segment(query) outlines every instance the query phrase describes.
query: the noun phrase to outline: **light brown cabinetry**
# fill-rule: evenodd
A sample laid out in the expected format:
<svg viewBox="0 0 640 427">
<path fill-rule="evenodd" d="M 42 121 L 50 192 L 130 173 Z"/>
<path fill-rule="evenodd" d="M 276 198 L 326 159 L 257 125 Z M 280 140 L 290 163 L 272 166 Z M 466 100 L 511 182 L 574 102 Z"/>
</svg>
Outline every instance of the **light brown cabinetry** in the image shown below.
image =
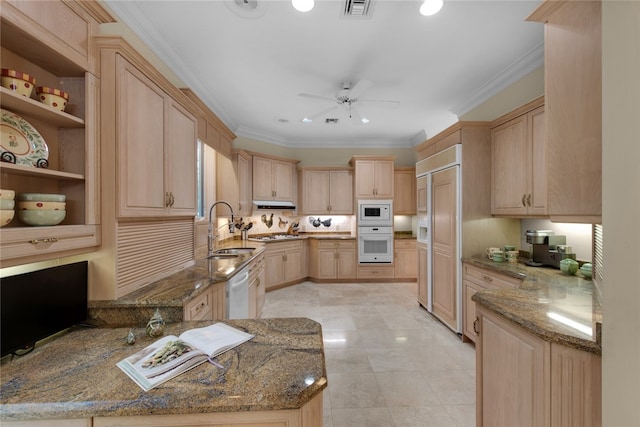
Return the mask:
<svg viewBox="0 0 640 427">
<path fill-rule="evenodd" d="M 398 167 L 394 169 L 394 180 L 393 205 L 394 215 L 416 215 L 416 182 L 415 167 Z"/>
<path fill-rule="evenodd" d="M 374 281 L 380 279 L 394 279 L 394 269 L 393 265 L 371 264 L 357 264 L 357 278 L 369 281 Z"/>
<path fill-rule="evenodd" d="M 245 150 L 232 150 L 231 159 L 220 155 L 216 156 L 216 179 L 217 199 L 228 202 L 232 207 L 236 216 L 241 217 L 246 217 L 251 216 L 252 210 L 251 187 L 251 157 Z M 217 215 L 229 216 L 228 208 L 224 205 L 217 205 Z"/>
<path fill-rule="evenodd" d="M 323 280 L 334 280 L 356 279 L 356 262 L 357 256 L 355 240 L 345 240 L 341 239 L 331 240 L 310 239 L 309 262 L 309 275 L 312 279 Z"/>
<path fill-rule="evenodd" d="M 476 343 L 476 426 L 481 427 L 502 425 L 566 427 L 601 426 L 601 356 L 542 340 L 499 315 L 481 307 L 478 311 L 479 316 L 480 334 Z"/>
<path fill-rule="evenodd" d="M 422 176 L 416 179 L 416 199 L 417 213 L 422 214 L 427 213 L 427 176 Z"/>
<path fill-rule="evenodd" d="M 516 288 L 521 284 L 521 280 L 505 275 L 467 264 L 463 264 L 463 335 L 475 343 L 477 339 L 478 319 L 476 313 L 476 307 L 475 302 L 471 299 L 474 294 L 479 291 L 489 289 L 503 289 Z"/>
<path fill-rule="evenodd" d="M 548 195 L 549 214 L 553 220 L 561 222 L 576 222 L 601 223 L 602 207 L 602 56 L 601 1 L 545 1 L 527 20 L 545 23 L 545 98 L 549 180 Z"/>
<path fill-rule="evenodd" d="M 298 162 L 289 160 L 263 157 L 254 154 L 252 162 L 253 164 L 253 200 L 293 201 L 295 184 L 294 181 L 294 165 Z"/>
<path fill-rule="evenodd" d="M 321 168 L 300 168 L 301 173 L 300 198 L 302 205 L 302 213 L 310 215 L 353 215 L 353 173 L 351 168 L 333 168 L 329 169 Z"/>
<path fill-rule="evenodd" d="M 265 255 L 265 282 L 266 290 L 273 289 L 300 281 L 307 277 L 307 261 L 306 241 L 300 240 L 286 242 L 268 243 Z"/>
<path fill-rule="evenodd" d="M 35 78 L 37 85 L 60 88 L 69 93 L 70 99 L 64 113 L 41 103 L 34 98 L 28 98 L 5 88 L 0 88 L 0 104 L 3 109 L 16 114 L 28 122 L 44 139 L 49 151 L 47 168 L 38 168 L 26 165 L 1 162 L 0 167 L 2 187 L 16 192 L 59 193 L 66 195 L 66 216 L 62 224 L 52 227 L 25 227 L 15 216 L 10 224 L 0 230 L 0 265 L 4 267 L 92 251 L 101 241 L 100 224 L 100 180 L 98 164 L 99 142 L 98 135 L 100 80 L 96 68 L 96 52 L 91 40 L 98 31 L 99 24 L 113 21 L 112 17 L 97 4 L 71 1 L 29 2 L 3 1 L 0 10 L 2 33 L 0 58 L 2 67 L 27 73 Z M 74 27 L 74 32 L 65 31 L 69 25 Z"/>
<path fill-rule="evenodd" d="M 118 192 L 118 216 L 125 217 L 185 215 L 195 216 L 196 204 L 196 118 L 121 54 L 117 53 L 115 57 L 115 69 L 102 71 L 115 74 L 116 86 L 115 107 L 118 125 L 116 139 L 118 163 L 118 173 L 116 177 Z"/>
<path fill-rule="evenodd" d="M 547 215 L 547 168 L 545 130 L 545 111 L 541 98 L 497 120 L 492 123 L 492 143 L 491 147 L 492 157 L 492 214 L 499 215 L 530 216 Z"/>
<path fill-rule="evenodd" d="M 418 242 L 416 246 L 417 258 L 417 297 L 419 304 L 426 308 L 428 301 L 428 275 L 427 252 L 427 244 Z"/>
<path fill-rule="evenodd" d="M 418 272 L 418 266 L 416 240 L 412 239 L 394 239 L 394 279 L 411 280 L 416 280 Z"/>
<path fill-rule="evenodd" d="M 354 195 L 355 199 L 393 199 L 394 193 L 394 157 L 389 157 L 353 156 L 349 163 L 354 169 Z"/>
<path fill-rule="evenodd" d="M 264 254 L 259 254 L 251 263 L 249 270 L 249 318 L 260 318 L 265 299 L 266 286 L 265 275 L 265 259 Z"/>
</svg>

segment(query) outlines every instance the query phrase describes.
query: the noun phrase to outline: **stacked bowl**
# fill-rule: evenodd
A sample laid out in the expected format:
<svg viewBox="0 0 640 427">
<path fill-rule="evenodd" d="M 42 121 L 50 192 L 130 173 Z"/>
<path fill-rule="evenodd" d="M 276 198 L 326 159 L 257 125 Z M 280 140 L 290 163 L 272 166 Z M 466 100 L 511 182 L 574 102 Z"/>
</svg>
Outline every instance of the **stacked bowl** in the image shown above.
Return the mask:
<svg viewBox="0 0 640 427">
<path fill-rule="evenodd" d="M 15 194 L 14 190 L 0 189 L 0 228 L 10 223 L 13 218 L 15 214 L 15 202 L 14 200 Z"/>
<path fill-rule="evenodd" d="M 17 215 L 19 220 L 27 225 L 34 226 L 49 226 L 56 225 L 62 222 L 66 215 L 66 196 L 62 194 L 32 193 L 20 193 L 18 196 L 18 210 Z"/>
</svg>

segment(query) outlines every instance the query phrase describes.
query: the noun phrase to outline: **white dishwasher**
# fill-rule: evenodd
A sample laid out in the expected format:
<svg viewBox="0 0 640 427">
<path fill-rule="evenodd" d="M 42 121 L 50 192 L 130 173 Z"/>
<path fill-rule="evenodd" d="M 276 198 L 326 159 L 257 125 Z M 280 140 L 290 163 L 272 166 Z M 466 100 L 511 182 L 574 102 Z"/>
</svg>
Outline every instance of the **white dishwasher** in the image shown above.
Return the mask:
<svg viewBox="0 0 640 427">
<path fill-rule="evenodd" d="M 242 269 L 227 282 L 226 291 L 226 311 L 227 319 L 246 319 L 249 315 L 249 267 L 247 266 Z"/>
</svg>

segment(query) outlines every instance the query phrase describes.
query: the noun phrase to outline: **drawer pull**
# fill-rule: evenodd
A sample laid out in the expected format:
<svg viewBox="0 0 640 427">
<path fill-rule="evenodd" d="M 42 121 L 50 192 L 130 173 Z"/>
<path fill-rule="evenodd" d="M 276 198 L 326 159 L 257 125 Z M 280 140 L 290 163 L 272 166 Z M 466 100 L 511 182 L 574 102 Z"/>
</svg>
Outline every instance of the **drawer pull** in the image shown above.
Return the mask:
<svg viewBox="0 0 640 427">
<path fill-rule="evenodd" d="M 526 207 L 526 199 L 527 195 L 525 194 L 523 194 L 522 199 L 522 206 L 525 207 Z"/>
<path fill-rule="evenodd" d="M 36 245 L 40 243 L 54 243 L 58 241 L 58 238 L 54 237 L 50 238 L 38 239 L 35 239 L 28 241 L 32 244 Z"/>
<path fill-rule="evenodd" d="M 493 280 L 494 279 L 490 276 L 484 275 L 483 278 L 484 281 L 488 282 L 492 282 Z"/>
<path fill-rule="evenodd" d="M 476 317 L 476 318 L 473 323 L 473 329 L 476 334 L 479 334 L 478 324 L 479 322 L 479 318 Z"/>
</svg>

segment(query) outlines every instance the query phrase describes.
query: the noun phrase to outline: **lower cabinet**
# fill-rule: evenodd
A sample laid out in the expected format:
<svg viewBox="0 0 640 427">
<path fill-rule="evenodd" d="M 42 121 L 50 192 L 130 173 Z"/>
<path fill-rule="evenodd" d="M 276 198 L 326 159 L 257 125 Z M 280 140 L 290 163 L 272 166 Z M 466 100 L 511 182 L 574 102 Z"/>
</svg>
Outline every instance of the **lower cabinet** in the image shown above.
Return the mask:
<svg viewBox="0 0 640 427">
<path fill-rule="evenodd" d="M 301 240 L 285 242 L 268 243 L 265 255 L 265 282 L 266 290 L 272 289 L 299 281 L 303 280 L 307 277 L 306 246 L 306 241 Z"/>
<path fill-rule="evenodd" d="M 467 264 L 463 264 L 463 333 L 464 337 L 476 343 L 477 335 L 477 319 L 475 302 L 471 300 L 473 294 L 479 291 L 489 289 L 504 289 L 515 288 L 520 285 L 521 280 L 519 279 Z"/>
<path fill-rule="evenodd" d="M 352 240 L 334 239 L 328 240 L 310 239 L 309 267 L 309 274 L 310 278 L 320 280 L 339 280 L 356 278 L 356 268 L 357 256 L 356 241 Z"/>
<path fill-rule="evenodd" d="M 188 321 L 207 320 L 226 319 L 226 282 L 222 282 L 214 285 L 201 294 L 187 302 L 184 307 L 184 320 Z"/>
<path fill-rule="evenodd" d="M 417 243 L 416 247 L 417 259 L 417 292 L 419 304 L 426 308 L 428 299 L 428 276 L 427 253 L 427 244 L 423 243 Z"/>
<path fill-rule="evenodd" d="M 417 276 L 417 263 L 416 240 L 410 239 L 394 239 L 394 277 L 397 279 L 416 280 Z"/>
<path fill-rule="evenodd" d="M 601 425 L 601 356 L 542 340 L 502 317 L 481 307 L 478 312 L 480 334 L 476 343 L 476 381 L 477 387 L 476 410 L 476 423 L 477 427 L 504 426 L 596 427 Z"/>
<path fill-rule="evenodd" d="M 265 277 L 265 259 L 263 253 L 253 260 L 249 268 L 249 318 L 259 318 L 261 314 L 265 299 L 266 284 Z"/>
<path fill-rule="evenodd" d="M 357 267 L 357 278 L 360 279 L 372 280 L 379 279 L 394 279 L 394 269 L 393 265 L 387 264 L 359 264 Z"/>
</svg>

